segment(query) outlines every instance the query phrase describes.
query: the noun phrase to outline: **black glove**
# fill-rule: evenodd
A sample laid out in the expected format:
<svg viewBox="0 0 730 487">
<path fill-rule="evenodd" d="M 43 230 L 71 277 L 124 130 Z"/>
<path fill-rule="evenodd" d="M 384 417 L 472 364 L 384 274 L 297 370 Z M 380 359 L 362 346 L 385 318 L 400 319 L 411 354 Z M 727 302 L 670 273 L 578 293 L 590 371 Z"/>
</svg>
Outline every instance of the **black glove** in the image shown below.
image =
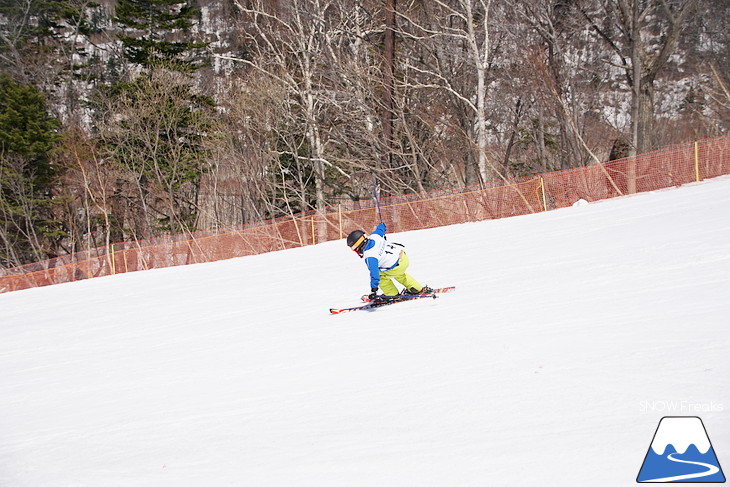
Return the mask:
<svg viewBox="0 0 730 487">
<path fill-rule="evenodd" d="M 377 292 L 378 288 L 371 288 L 371 292 L 368 296 L 369 300 L 375 300 L 377 296 Z"/>
</svg>

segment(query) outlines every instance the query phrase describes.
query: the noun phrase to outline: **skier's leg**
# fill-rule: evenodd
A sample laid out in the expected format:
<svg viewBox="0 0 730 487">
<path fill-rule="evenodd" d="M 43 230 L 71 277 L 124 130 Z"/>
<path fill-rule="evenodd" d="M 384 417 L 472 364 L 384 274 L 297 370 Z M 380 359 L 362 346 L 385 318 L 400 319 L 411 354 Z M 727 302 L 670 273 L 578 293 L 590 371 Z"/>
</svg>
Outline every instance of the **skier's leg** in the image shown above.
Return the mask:
<svg viewBox="0 0 730 487">
<path fill-rule="evenodd" d="M 405 288 L 409 293 L 420 293 L 423 287 L 417 280 L 410 275 L 406 273 L 404 273 L 401 280 L 398 280 Z"/>
<path fill-rule="evenodd" d="M 382 291 L 384 295 L 390 296 L 394 296 L 398 294 L 398 290 L 394 283 L 392 282 L 391 278 L 388 274 L 391 270 L 384 272 L 380 273 L 380 282 L 379 286 Z"/>
<path fill-rule="evenodd" d="M 405 252 L 402 252 L 397 266 L 381 274 L 381 276 L 386 275 L 391 278 L 395 279 L 399 283 L 404 286 L 407 291 L 411 291 L 420 292 L 423 287 L 415 278 L 405 272 L 409 265 L 409 260 Z"/>
</svg>

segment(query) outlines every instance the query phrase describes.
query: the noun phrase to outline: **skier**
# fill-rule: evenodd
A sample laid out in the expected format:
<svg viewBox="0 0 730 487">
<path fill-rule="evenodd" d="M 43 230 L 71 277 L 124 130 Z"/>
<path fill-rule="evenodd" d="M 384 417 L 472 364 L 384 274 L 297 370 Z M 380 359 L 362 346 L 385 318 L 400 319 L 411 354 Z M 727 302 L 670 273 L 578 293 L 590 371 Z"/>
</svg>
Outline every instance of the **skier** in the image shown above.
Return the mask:
<svg viewBox="0 0 730 487">
<path fill-rule="evenodd" d="M 381 222 L 369 236 L 363 230 L 356 230 L 350 233 L 347 238 L 347 245 L 362 258 L 364 258 L 370 273 L 370 283 L 371 291 L 367 298 L 375 302 L 389 300 L 399 296 L 397 287 L 393 284 L 393 279 L 404 286 L 403 295 L 418 295 L 433 292 L 431 288 L 422 285 L 406 272 L 409 260 L 401 244 L 387 242 L 385 235 L 386 225 Z M 377 296 L 378 287 L 383 290 L 383 295 Z"/>
</svg>

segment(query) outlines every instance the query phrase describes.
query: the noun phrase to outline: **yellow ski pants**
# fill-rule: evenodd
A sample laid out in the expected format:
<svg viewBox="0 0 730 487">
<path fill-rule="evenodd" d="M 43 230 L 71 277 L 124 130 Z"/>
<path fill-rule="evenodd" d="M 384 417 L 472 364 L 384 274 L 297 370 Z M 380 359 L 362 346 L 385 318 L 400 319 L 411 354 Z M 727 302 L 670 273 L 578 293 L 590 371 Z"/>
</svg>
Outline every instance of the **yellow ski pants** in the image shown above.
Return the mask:
<svg viewBox="0 0 730 487">
<path fill-rule="evenodd" d="M 405 252 L 401 251 L 398 265 L 391 269 L 380 273 L 380 281 L 379 286 L 384 295 L 393 296 L 398 294 L 398 290 L 393 281 L 394 280 L 401 284 L 407 289 L 414 289 L 419 292 L 423 287 L 420 283 L 411 276 L 405 272 L 409 265 L 409 260 Z"/>
</svg>

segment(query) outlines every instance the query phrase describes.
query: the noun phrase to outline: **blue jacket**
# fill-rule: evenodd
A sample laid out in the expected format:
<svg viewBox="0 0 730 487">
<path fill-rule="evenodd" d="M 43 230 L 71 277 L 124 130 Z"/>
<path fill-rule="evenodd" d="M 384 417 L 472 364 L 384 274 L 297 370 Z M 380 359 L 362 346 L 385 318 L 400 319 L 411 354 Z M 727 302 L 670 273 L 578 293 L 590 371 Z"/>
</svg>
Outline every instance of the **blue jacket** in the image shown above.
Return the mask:
<svg viewBox="0 0 730 487">
<path fill-rule="evenodd" d="M 380 271 L 378 258 L 374 257 L 365 257 L 365 263 L 369 270 L 371 288 L 378 288 L 380 280 Z M 384 223 L 380 223 L 372 233 L 371 235 L 378 235 L 384 238 L 385 237 L 386 227 Z M 375 240 L 369 239 L 363 251 L 364 254 L 375 246 Z"/>
</svg>

